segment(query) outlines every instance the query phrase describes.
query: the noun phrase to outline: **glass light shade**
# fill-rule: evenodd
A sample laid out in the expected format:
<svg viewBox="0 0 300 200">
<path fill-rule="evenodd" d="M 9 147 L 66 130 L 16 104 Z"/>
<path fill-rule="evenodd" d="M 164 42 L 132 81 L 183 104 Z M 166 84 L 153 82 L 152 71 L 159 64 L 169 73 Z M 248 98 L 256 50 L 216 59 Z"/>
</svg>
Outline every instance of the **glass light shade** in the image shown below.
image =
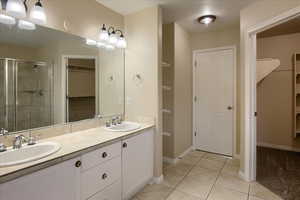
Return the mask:
<svg viewBox="0 0 300 200">
<path fill-rule="evenodd" d="M 111 51 L 115 49 L 116 48 L 112 45 L 110 44 L 106 44 L 108 45 L 105 45 L 105 49 L 109 51 Z"/>
<path fill-rule="evenodd" d="M 97 44 L 97 42 L 95 40 L 87 39 L 86 40 L 86 44 L 92 46 L 98 45 Z"/>
<path fill-rule="evenodd" d="M 108 42 L 113 45 L 115 45 L 118 41 L 117 35 L 113 33 L 109 35 L 109 39 Z"/>
<path fill-rule="evenodd" d="M 124 37 L 120 37 L 117 42 L 116 45 L 117 48 L 121 48 L 124 49 L 127 47 L 127 43 Z"/>
<path fill-rule="evenodd" d="M 29 30 L 35 30 L 36 28 L 35 24 L 24 20 L 19 20 L 18 26 L 20 29 Z"/>
<path fill-rule="evenodd" d="M 97 42 L 97 47 L 100 48 L 105 48 L 106 47 L 105 43 L 101 42 Z"/>
<path fill-rule="evenodd" d="M 206 25 L 211 23 L 213 20 L 212 18 L 208 17 L 207 17 L 203 19 L 202 18 L 201 23 L 206 24 Z"/>
<path fill-rule="evenodd" d="M 47 23 L 47 17 L 46 15 L 43 7 L 37 4 L 35 5 L 34 5 L 30 12 L 30 20 L 35 23 L 38 24 L 43 25 Z"/>
<path fill-rule="evenodd" d="M 107 31 L 108 30 L 101 30 L 99 37 L 100 41 L 108 41 L 109 37 L 109 35 Z"/>
<path fill-rule="evenodd" d="M 0 14 L 0 23 L 8 25 L 12 25 L 16 24 L 16 21 L 14 17 L 13 19 L 13 17 L 2 14 Z"/>
<path fill-rule="evenodd" d="M 10 15 L 18 18 L 22 18 L 26 17 L 26 11 L 25 6 L 22 0 L 8 0 L 7 3 L 6 8 L 6 12 Z"/>
</svg>

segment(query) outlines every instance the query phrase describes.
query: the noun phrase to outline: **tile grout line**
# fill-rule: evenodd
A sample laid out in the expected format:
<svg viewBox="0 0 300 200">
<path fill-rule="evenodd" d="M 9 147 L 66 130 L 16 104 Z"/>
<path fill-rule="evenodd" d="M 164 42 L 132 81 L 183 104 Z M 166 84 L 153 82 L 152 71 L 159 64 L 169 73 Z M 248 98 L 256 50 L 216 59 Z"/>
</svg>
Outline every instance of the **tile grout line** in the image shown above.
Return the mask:
<svg viewBox="0 0 300 200">
<path fill-rule="evenodd" d="M 206 153 L 204 153 L 196 163 L 192 165 L 191 169 L 189 170 L 188 171 L 178 183 L 173 187 L 172 188 L 171 192 L 167 195 L 165 199 L 167 199 L 177 188 L 183 181 L 197 165 L 203 158 Z"/>
<path fill-rule="evenodd" d="M 218 174 L 218 175 L 215 180 L 214 183 L 211 188 L 207 195 L 208 196 L 204 199 L 207 200 L 208 200 L 209 197 L 212 191 L 216 184 L 216 183 L 220 176 L 222 172 L 222 171 L 224 168 L 228 160 L 227 158 L 225 163 L 224 161 L 224 163 Z"/>
</svg>

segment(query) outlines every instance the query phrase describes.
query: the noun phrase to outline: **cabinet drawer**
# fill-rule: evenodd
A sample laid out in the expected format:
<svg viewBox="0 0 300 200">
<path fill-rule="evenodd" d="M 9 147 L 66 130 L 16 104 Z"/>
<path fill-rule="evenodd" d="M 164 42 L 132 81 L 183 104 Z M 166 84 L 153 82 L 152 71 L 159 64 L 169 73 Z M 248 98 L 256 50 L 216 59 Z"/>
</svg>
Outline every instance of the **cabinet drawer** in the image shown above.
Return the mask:
<svg viewBox="0 0 300 200">
<path fill-rule="evenodd" d="M 96 150 L 83 155 L 82 158 L 82 166 L 81 170 L 84 171 L 95 166 L 100 164 L 104 162 L 120 155 L 121 155 L 121 142 L 120 142 L 113 144 Z"/>
<path fill-rule="evenodd" d="M 121 182 L 120 180 L 110 186 L 106 188 L 102 191 L 96 194 L 87 200 L 121 200 Z"/>
<path fill-rule="evenodd" d="M 121 158 L 120 156 L 111 160 L 100 165 L 85 171 L 86 172 L 82 172 L 81 177 L 81 199 L 84 200 L 90 197 L 116 181 L 121 179 Z"/>
</svg>

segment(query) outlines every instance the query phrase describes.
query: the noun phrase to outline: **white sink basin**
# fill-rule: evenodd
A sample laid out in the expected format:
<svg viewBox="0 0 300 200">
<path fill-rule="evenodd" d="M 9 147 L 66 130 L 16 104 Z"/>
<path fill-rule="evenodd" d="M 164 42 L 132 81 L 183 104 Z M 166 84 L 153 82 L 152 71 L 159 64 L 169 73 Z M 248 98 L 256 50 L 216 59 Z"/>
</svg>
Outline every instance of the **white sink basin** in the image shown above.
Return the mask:
<svg viewBox="0 0 300 200">
<path fill-rule="evenodd" d="M 124 132 L 133 131 L 138 129 L 142 126 L 138 123 L 125 121 L 120 124 L 114 126 L 108 127 L 104 127 L 105 130 L 116 132 Z"/>
<path fill-rule="evenodd" d="M 24 145 L 22 148 L 14 150 L 13 148 L 8 149 L 8 151 L 0 153 L 0 167 L 10 166 L 25 163 L 43 158 L 48 156 L 56 152 L 60 149 L 60 144 L 52 142 L 42 142 L 44 143 L 40 143 L 33 145 Z"/>
</svg>

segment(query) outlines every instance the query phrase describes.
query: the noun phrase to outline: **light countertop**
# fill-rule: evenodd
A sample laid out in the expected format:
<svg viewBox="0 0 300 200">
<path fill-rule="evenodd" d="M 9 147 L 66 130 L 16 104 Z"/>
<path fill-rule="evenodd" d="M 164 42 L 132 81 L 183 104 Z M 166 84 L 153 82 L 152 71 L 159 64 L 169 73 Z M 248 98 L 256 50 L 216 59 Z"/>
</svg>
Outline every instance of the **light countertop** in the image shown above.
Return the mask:
<svg viewBox="0 0 300 200">
<path fill-rule="evenodd" d="M 138 134 L 143 130 L 154 127 L 154 123 L 141 123 L 141 128 L 133 131 L 125 132 L 112 132 L 108 131 L 101 127 L 86 130 L 72 133 L 65 134 L 60 136 L 47 138 L 48 139 L 38 141 L 39 143 L 48 141 L 60 143 L 61 147 L 59 151 L 51 155 L 41 159 L 23 164 L 6 167 L 0 167 L 0 184 L 34 172 L 54 165 L 62 162 L 82 155 L 86 153 L 102 147 L 124 139 L 132 136 L 133 135 Z"/>
</svg>

